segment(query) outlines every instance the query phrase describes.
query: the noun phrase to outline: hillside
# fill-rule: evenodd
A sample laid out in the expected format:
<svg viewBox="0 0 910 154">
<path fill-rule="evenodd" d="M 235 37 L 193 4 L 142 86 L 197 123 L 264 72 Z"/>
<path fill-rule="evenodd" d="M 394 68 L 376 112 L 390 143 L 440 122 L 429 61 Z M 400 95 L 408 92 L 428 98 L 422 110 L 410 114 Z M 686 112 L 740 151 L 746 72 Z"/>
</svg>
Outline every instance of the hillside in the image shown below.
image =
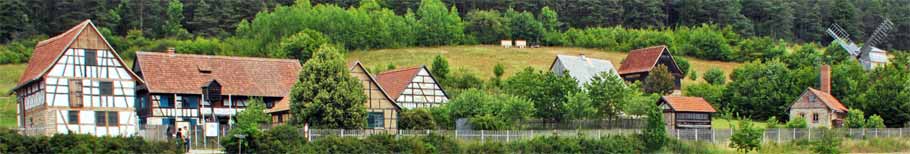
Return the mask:
<svg viewBox="0 0 910 154">
<path fill-rule="evenodd" d="M 493 76 L 492 69 L 498 62 L 506 65 L 506 77 L 528 66 L 545 70 L 549 68 L 557 54 L 572 55 L 583 54 L 590 57 L 610 60 L 618 69 L 621 61 L 625 58 L 627 53 L 594 49 L 563 47 L 521 48 L 504 48 L 493 45 L 467 45 L 461 46 L 419 47 L 415 48 L 385 49 L 352 52 L 347 55 L 349 61 L 361 60 L 368 68 L 384 68 L 390 64 L 395 65 L 399 68 L 414 66 L 418 66 L 422 64 L 431 65 L 434 56 L 442 54 L 449 60 L 450 66 L 453 70 L 462 69 L 476 73 L 483 79 L 487 79 Z M 691 69 L 699 72 L 699 77 L 708 70 L 715 67 L 723 70 L 728 74 L 741 63 L 702 60 L 690 57 L 686 57 L 691 63 Z M 701 80 L 695 81 L 687 79 L 683 81 L 683 86 L 705 81 Z"/>
</svg>

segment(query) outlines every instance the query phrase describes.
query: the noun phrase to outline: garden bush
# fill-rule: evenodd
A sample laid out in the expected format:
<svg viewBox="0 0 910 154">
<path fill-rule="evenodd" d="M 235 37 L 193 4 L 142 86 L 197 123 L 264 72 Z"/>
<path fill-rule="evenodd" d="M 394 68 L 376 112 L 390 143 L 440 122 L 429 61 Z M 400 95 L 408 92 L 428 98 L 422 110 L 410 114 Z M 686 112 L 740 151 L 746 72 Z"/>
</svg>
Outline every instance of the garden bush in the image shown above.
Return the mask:
<svg viewBox="0 0 910 154">
<path fill-rule="evenodd" d="M 18 134 L 15 130 L 0 128 L 0 153 L 155 153 L 162 154 L 183 153 L 184 151 L 175 144 L 168 142 L 161 142 L 147 141 L 140 137 L 98 137 L 90 135 L 80 134 L 56 134 L 52 137 L 40 136 L 26 136 Z"/>
</svg>

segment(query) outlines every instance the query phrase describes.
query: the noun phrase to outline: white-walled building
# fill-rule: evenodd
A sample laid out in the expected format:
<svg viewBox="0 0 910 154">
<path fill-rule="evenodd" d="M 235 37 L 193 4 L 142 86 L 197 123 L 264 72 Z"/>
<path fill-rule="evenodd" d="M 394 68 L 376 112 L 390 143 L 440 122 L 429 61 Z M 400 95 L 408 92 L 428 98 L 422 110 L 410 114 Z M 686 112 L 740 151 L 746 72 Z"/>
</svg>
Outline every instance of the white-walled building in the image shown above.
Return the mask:
<svg viewBox="0 0 910 154">
<path fill-rule="evenodd" d="M 17 113 L 18 127 L 30 135 L 50 135 L 60 133 L 74 133 L 91 134 L 97 136 L 129 136 L 136 133 L 137 119 L 135 108 L 135 85 L 142 82 L 136 75 L 125 67 L 125 63 L 100 33 L 90 20 L 86 20 L 63 33 L 38 43 L 30 60 L 16 87 L 11 90 L 17 94 Z"/>
</svg>

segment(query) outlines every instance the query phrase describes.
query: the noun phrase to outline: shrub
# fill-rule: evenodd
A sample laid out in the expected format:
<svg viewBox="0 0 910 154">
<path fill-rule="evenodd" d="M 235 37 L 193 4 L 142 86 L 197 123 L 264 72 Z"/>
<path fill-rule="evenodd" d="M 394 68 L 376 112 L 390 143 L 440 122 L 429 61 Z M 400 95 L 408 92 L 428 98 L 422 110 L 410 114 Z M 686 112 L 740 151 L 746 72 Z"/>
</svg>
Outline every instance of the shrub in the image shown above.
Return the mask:
<svg viewBox="0 0 910 154">
<path fill-rule="evenodd" d="M 455 140 L 451 138 L 445 136 L 434 134 L 429 134 L 422 138 L 425 146 L 433 153 L 459 153 L 463 152 L 461 144 Z"/>
<path fill-rule="evenodd" d="M 399 128 L 404 129 L 437 129 L 437 125 L 433 117 L 427 109 L 421 109 L 402 110 L 399 116 Z"/>
<path fill-rule="evenodd" d="M 845 127 L 850 128 L 864 128 L 866 124 L 866 120 L 865 120 L 863 111 L 858 109 L 848 109 L 848 114 L 844 121 L 845 123 Z"/>
<path fill-rule="evenodd" d="M 786 127 L 789 128 L 808 128 L 808 125 L 806 119 L 802 117 L 792 117 L 791 120 L 786 123 Z"/>
<path fill-rule="evenodd" d="M 666 128 L 664 124 L 663 116 L 661 110 L 657 106 L 652 104 L 647 106 L 648 110 L 647 112 L 646 127 L 640 136 L 640 138 L 643 143 L 644 147 L 644 151 L 649 152 L 658 151 L 663 148 L 667 141 L 667 135 Z"/>
<path fill-rule="evenodd" d="M 731 142 L 729 146 L 736 149 L 741 152 L 748 153 L 749 151 L 758 150 L 761 145 L 763 130 L 754 127 L 751 121 L 747 120 L 739 123 L 739 127 L 734 127 L 734 133 L 731 138 Z"/>
<path fill-rule="evenodd" d="M 864 125 L 868 128 L 885 128 L 884 120 L 879 116 L 877 115 L 873 115 L 866 121 L 868 122 Z"/>
<path fill-rule="evenodd" d="M 726 77 L 723 71 L 717 68 L 713 68 L 704 73 L 703 78 L 705 81 L 711 84 L 715 84 L 720 85 L 725 84 Z"/>
<path fill-rule="evenodd" d="M 690 85 L 683 89 L 686 96 L 692 96 L 701 97 L 710 103 L 714 107 L 718 109 L 722 108 L 724 104 L 720 104 L 723 102 L 723 93 L 726 88 L 724 85 L 718 85 L 702 83 Z"/>
<path fill-rule="evenodd" d="M 773 116 L 769 117 L 766 121 L 766 128 L 779 128 L 780 123 L 776 116 Z"/>
<path fill-rule="evenodd" d="M 840 148 L 844 137 L 844 135 L 842 132 L 832 129 L 822 129 L 822 135 L 819 140 L 814 142 L 812 150 L 817 153 L 824 154 L 836 154 L 843 153 Z"/>
<path fill-rule="evenodd" d="M 0 128 L 0 153 L 183 153 L 182 148 L 178 148 L 176 144 L 167 142 L 155 142 L 147 141 L 140 137 L 96 137 L 91 135 L 81 134 L 56 134 L 52 137 L 38 136 L 28 136 L 20 135 L 15 131 L 3 128 Z"/>
<path fill-rule="evenodd" d="M 675 84 L 674 82 L 675 78 L 669 71 L 667 65 L 659 65 L 653 69 L 655 70 L 647 76 L 642 85 L 643 90 L 648 93 L 656 93 L 662 95 L 670 94 L 673 91 Z"/>
</svg>

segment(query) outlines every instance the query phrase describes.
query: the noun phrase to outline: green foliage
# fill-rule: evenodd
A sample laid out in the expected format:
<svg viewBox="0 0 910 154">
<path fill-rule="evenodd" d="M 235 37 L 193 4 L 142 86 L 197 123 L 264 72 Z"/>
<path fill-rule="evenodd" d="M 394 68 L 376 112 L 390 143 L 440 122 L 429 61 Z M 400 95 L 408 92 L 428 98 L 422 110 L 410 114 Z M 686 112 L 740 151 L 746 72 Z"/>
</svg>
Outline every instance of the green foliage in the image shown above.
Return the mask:
<svg viewBox="0 0 910 154">
<path fill-rule="evenodd" d="M 0 64 L 6 64 L 23 63 L 28 61 L 31 56 L 33 50 L 35 45 L 38 41 L 46 38 L 46 36 L 37 36 L 32 38 L 26 39 L 21 39 L 7 43 L 9 44 L 0 45 Z"/>
<path fill-rule="evenodd" d="M 585 97 L 590 97 L 589 99 L 590 106 L 594 108 L 596 116 L 591 118 L 597 118 L 610 117 L 619 115 L 621 109 L 633 99 L 624 99 L 634 97 L 633 92 L 639 89 L 633 89 L 626 85 L 624 80 L 612 73 L 608 72 L 603 72 L 596 75 L 587 83 L 583 87 L 587 93 Z M 570 102 L 573 99 L 569 98 Z"/>
<path fill-rule="evenodd" d="M 762 140 L 763 130 L 758 128 L 755 128 L 750 120 L 747 120 L 739 123 L 739 127 L 734 127 L 734 132 L 731 138 L 730 137 L 731 142 L 729 146 L 736 149 L 741 152 L 746 153 L 750 151 L 756 151 L 760 148 Z"/>
<path fill-rule="evenodd" d="M 264 112 L 266 108 L 261 98 L 252 98 L 247 104 L 246 109 L 238 113 L 236 117 L 237 121 L 236 128 L 231 130 L 238 130 L 242 132 L 258 132 L 260 128 L 258 127 L 261 125 L 270 123 L 270 116 Z"/>
<path fill-rule="evenodd" d="M 688 73 L 689 75 L 689 79 L 696 80 L 698 80 L 698 71 L 692 70 L 693 71 Z"/>
<path fill-rule="evenodd" d="M 772 116 L 768 118 L 766 122 L 766 128 L 780 128 L 780 121 L 774 116 Z"/>
<path fill-rule="evenodd" d="M 519 123 L 531 118 L 535 112 L 535 105 L 529 100 L 513 96 L 503 95 L 490 95 L 480 90 L 474 89 L 469 89 L 457 97 L 449 101 L 445 107 L 449 112 L 449 117 L 453 119 L 464 118 L 469 118 L 469 122 L 477 129 L 497 130 L 502 129 L 517 128 Z"/>
<path fill-rule="evenodd" d="M 535 117 L 548 119 L 558 121 L 564 120 L 566 113 L 564 106 L 568 95 L 580 91 L 575 79 L 569 76 L 560 76 L 550 72 L 542 72 L 529 67 L 514 75 L 505 81 L 503 91 L 507 94 L 529 99 L 533 102 L 536 110 Z"/>
<path fill-rule="evenodd" d="M 689 96 L 701 97 L 710 103 L 713 107 L 718 108 L 723 106 L 724 99 L 723 94 L 726 89 L 725 85 L 717 85 L 713 84 L 699 83 L 700 84 L 689 85 L 683 89 L 684 95 Z"/>
<path fill-rule="evenodd" d="M 818 65 L 822 57 L 822 53 L 817 50 L 818 45 L 814 44 L 801 45 L 797 50 L 790 53 L 783 57 L 781 61 L 787 64 L 789 69 L 790 68 L 814 67 Z M 839 46 L 836 48 L 840 48 Z M 845 52 L 847 51 L 842 51 Z"/>
<path fill-rule="evenodd" d="M 785 125 L 786 128 L 808 128 L 808 124 L 804 117 L 791 117 L 791 121 L 790 119 Z"/>
<path fill-rule="evenodd" d="M 741 61 L 745 61 L 760 60 L 765 61 L 773 59 L 771 58 L 779 57 L 785 54 L 787 48 L 782 41 L 775 41 L 771 38 L 767 37 L 759 37 L 755 38 L 751 38 L 743 40 L 739 45 L 740 50 L 736 54 L 736 60 Z"/>
<path fill-rule="evenodd" d="M 822 134 L 818 141 L 813 142 L 812 152 L 813 151 L 820 154 L 835 154 L 844 153 L 840 148 L 842 145 L 843 139 L 846 135 L 844 133 L 838 130 L 834 129 L 830 129 L 824 128 L 826 129 L 821 129 Z"/>
<path fill-rule="evenodd" d="M 868 128 L 885 128 L 884 120 L 880 117 L 882 116 L 875 115 L 871 115 L 873 116 L 870 116 L 865 125 Z"/>
<path fill-rule="evenodd" d="M 717 60 L 732 60 L 733 49 L 730 45 L 731 42 L 725 32 L 730 31 L 729 29 L 719 29 L 715 26 L 707 25 L 701 25 L 701 26 L 690 28 L 686 27 L 678 28 L 675 32 L 674 42 L 675 44 L 670 47 L 678 54 L 684 54 L 704 59 Z"/>
<path fill-rule="evenodd" d="M 321 33 L 310 29 L 305 29 L 295 34 L 281 40 L 276 51 L 270 52 L 270 57 L 281 58 L 291 58 L 300 60 L 301 63 L 305 63 L 313 54 L 319 47 L 325 44 L 330 43 L 329 39 Z"/>
<path fill-rule="evenodd" d="M 450 96 L 458 96 L 463 91 L 469 89 L 484 89 L 485 85 L 484 81 L 477 76 L 474 72 L 462 68 L 448 74 L 446 79 L 440 80 L 440 84 L 444 87 L 446 94 Z"/>
<path fill-rule="evenodd" d="M 184 11 L 183 4 L 178 0 L 169 0 L 166 13 L 168 18 L 162 26 L 163 31 L 165 36 L 171 37 L 182 38 L 186 38 L 190 37 L 189 31 L 185 30 L 180 22 L 184 20 L 183 11 Z"/>
<path fill-rule="evenodd" d="M 726 108 L 736 112 L 741 116 L 747 117 L 751 119 L 762 120 L 771 116 L 782 117 L 787 117 L 787 109 L 794 99 L 798 97 L 806 88 L 812 86 L 818 74 L 813 68 L 807 68 L 792 70 L 787 68 L 785 64 L 777 60 L 773 60 L 764 63 L 756 61 L 745 64 L 736 69 L 730 74 L 731 82 L 728 84 L 724 93 L 724 103 L 721 108 Z"/>
<path fill-rule="evenodd" d="M 413 109 L 409 110 L 402 110 L 398 118 L 398 124 L 400 129 L 412 129 L 416 130 L 423 129 L 437 129 L 437 125 L 433 117 L 427 109 Z"/>
<path fill-rule="evenodd" d="M 441 55 L 438 55 L 434 57 L 430 71 L 434 77 L 439 78 L 437 79 L 443 80 L 447 79 L 447 75 L 449 74 L 449 64 L 446 58 Z"/>
<path fill-rule="evenodd" d="M 523 12 L 517 12 L 509 8 L 505 13 L 504 17 L 508 18 L 508 22 L 510 27 L 511 38 L 517 40 L 527 40 L 530 42 L 539 42 L 539 41 L 546 29 L 534 16 L 534 15 L 529 12 L 521 11 Z"/>
<path fill-rule="evenodd" d="M 639 136 L 641 141 L 643 142 L 645 152 L 651 152 L 658 151 L 666 145 L 668 140 L 665 123 L 663 117 L 661 109 L 652 103 L 652 105 L 642 106 L 647 109 L 646 127 Z"/>
<path fill-rule="evenodd" d="M 307 123 L 316 128 L 343 128 L 347 129 L 360 128 L 364 125 L 366 118 L 366 110 L 363 103 L 366 99 L 362 85 L 356 77 L 351 76 L 342 54 L 334 47 L 324 45 L 313 54 L 311 59 L 304 63 L 300 73 L 300 81 L 292 88 L 290 96 L 291 98 L 291 124 L 300 125 Z"/>
<path fill-rule="evenodd" d="M 647 76 L 642 85 L 642 90 L 648 93 L 654 93 L 662 95 L 666 95 L 672 93 L 675 83 L 675 79 L 673 75 L 669 71 L 667 65 L 659 65 L 654 68 L 652 72 Z"/>
<path fill-rule="evenodd" d="M 592 99 L 587 93 L 583 92 L 577 92 L 579 93 L 570 94 L 566 103 L 566 119 L 577 119 L 596 118 L 595 114 L 597 113 L 597 109 L 592 105 Z"/>
<path fill-rule="evenodd" d="M 689 74 L 690 74 L 690 71 L 693 71 L 694 73 L 694 70 L 690 70 L 691 64 L 689 62 L 685 57 L 681 56 L 674 56 L 673 58 L 679 68 L 682 72 L 684 77 Z M 692 79 L 696 79 L 698 78 L 694 78 Z"/>
<path fill-rule="evenodd" d="M 421 0 L 419 8 L 417 9 L 418 29 L 420 35 L 417 35 L 418 44 L 427 46 L 451 44 L 458 44 L 464 38 L 464 25 L 458 14 L 458 12 L 454 5 L 453 5 L 451 9 L 447 9 L 444 3 L 439 0 Z"/>
<path fill-rule="evenodd" d="M 477 41 L 481 43 L 488 44 L 493 44 L 498 43 L 499 40 L 511 38 L 510 29 L 511 28 L 508 24 L 508 19 L 502 17 L 498 11 L 492 10 L 471 10 L 467 15 L 465 20 L 466 24 L 465 31 Z"/>
<path fill-rule="evenodd" d="M 182 148 L 171 142 L 153 142 L 147 141 L 140 137 L 96 137 L 91 135 L 81 134 L 57 134 L 52 137 L 42 136 L 25 136 L 18 133 L 14 130 L 0 128 L 0 153 L 170 153 L 183 153 Z"/>
<path fill-rule="evenodd" d="M 721 70 L 717 68 L 713 68 L 711 69 L 710 69 L 704 74 L 703 79 L 710 84 L 718 85 L 722 85 L 725 84 L 726 80 L 726 78 L 725 73 Z"/>
<path fill-rule="evenodd" d="M 844 121 L 844 126 L 848 128 L 865 128 L 866 126 L 866 122 L 863 111 L 858 109 L 849 109 L 848 114 Z"/>
<path fill-rule="evenodd" d="M 869 87 L 866 93 L 860 98 L 864 98 L 865 102 L 859 103 L 861 108 L 869 115 L 880 115 L 884 120 L 885 125 L 889 127 L 903 127 L 910 119 L 910 91 L 910 71 L 907 71 L 910 66 L 904 62 L 898 63 L 900 60 L 895 60 L 893 64 L 878 68 L 869 73 L 869 78 L 871 83 L 860 83 L 863 84 L 868 84 Z"/>
</svg>

